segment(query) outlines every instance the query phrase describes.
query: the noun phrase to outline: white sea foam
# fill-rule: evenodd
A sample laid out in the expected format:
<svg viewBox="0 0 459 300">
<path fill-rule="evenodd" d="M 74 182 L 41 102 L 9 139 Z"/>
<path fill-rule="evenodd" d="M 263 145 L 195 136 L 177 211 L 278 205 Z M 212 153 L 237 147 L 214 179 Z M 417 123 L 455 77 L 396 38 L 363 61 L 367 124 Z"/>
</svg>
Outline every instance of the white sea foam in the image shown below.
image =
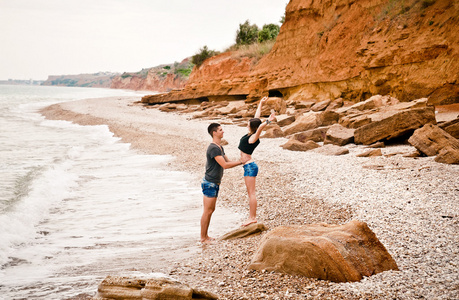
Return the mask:
<svg viewBox="0 0 459 300">
<path fill-rule="evenodd" d="M 10 210 L 0 215 L 0 239 L 2 242 L 0 245 L 0 266 L 8 262 L 8 257 L 12 255 L 16 252 L 15 245 L 20 245 L 28 243 L 36 234 L 36 225 L 45 218 L 48 213 L 49 208 L 55 203 L 67 197 L 71 196 L 71 188 L 76 186 L 77 175 L 68 172 L 71 165 L 71 161 L 66 161 L 49 167 L 42 172 L 37 171 L 40 175 L 35 177 L 27 196 L 22 199 Z"/>
<path fill-rule="evenodd" d="M 132 150 L 129 144 L 121 143 L 109 130 L 107 126 L 80 126 L 69 122 L 46 120 L 35 111 L 47 104 L 78 98 L 78 92 L 91 97 L 86 90 L 70 89 L 73 97 L 65 99 L 65 88 L 25 89 L 33 95 L 23 93 L 19 98 L 12 87 L 9 98 L 0 85 L 0 124 L 2 128 L 0 135 L 0 176 L 4 179 L 0 183 L 0 295 L 9 298 L 65 299 L 83 293 L 93 294 L 97 290 L 97 285 L 106 275 L 135 270 L 145 273 L 159 271 L 177 256 L 183 256 L 194 252 L 198 241 L 202 196 L 198 186 L 190 186 L 191 180 L 188 173 L 169 171 L 167 164 L 175 162 L 173 156 L 141 155 Z M 211 229 L 221 233 L 240 219 L 220 208 L 215 214 L 219 221 Z"/>
</svg>

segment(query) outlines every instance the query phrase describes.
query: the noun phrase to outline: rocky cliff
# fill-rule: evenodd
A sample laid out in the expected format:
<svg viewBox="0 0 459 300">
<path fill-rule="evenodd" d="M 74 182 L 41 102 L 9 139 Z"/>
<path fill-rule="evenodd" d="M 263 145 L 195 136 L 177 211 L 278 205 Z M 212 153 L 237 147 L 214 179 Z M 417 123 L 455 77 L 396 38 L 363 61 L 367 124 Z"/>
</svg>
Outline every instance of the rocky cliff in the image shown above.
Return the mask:
<svg viewBox="0 0 459 300">
<path fill-rule="evenodd" d="M 183 90 L 160 95 L 147 96 L 142 100 L 147 103 L 158 103 L 198 99 L 203 100 L 240 99 L 255 100 L 262 95 L 281 96 L 285 99 L 296 100 L 320 100 L 340 98 L 357 102 L 376 94 L 391 95 L 405 102 L 427 96 L 431 104 L 445 104 L 459 102 L 459 0 L 406 0 L 402 1 L 386 0 L 291 0 L 286 7 L 286 17 L 272 50 L 258 62 L 248 58 L 237 58 L 227 52 L 207 60 L 200 68 L 195 68 Z"/>
<path fill-rule="evenodd" d="M 180 89 L 184 87 L 188 79 L 192 67 L 189 57 L 180 63 L 162 65 L 148 69 L 144 69 L 139 72 L 133 73 L 124 73 L 113 78 L 110 88 L 121 89 L 142 90 L 147 91 L 168 92 L 175 89 Z"/>
</svg>

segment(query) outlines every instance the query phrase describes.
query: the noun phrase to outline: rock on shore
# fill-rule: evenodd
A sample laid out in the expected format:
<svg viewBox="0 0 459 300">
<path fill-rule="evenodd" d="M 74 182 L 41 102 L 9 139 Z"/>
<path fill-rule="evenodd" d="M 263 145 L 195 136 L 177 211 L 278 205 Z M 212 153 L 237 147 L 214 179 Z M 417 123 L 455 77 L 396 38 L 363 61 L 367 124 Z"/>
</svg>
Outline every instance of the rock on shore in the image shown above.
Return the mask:
<svg viewBox="0 0 459 300">
<path fill-rule="evenodd" d="M 384 247 L 365 223 L 355 220 L 343 225 L 334 225 L 323 224 L 288 226 L 277 227 L 265 235 L 258 249 L 253 258 L 249 268 L 258 270 L 274 271 L 339 282 L 359 281 L 365 276 L 370 276 L 388 270 L 399 270 L 396 263 Z"/>
</svg>

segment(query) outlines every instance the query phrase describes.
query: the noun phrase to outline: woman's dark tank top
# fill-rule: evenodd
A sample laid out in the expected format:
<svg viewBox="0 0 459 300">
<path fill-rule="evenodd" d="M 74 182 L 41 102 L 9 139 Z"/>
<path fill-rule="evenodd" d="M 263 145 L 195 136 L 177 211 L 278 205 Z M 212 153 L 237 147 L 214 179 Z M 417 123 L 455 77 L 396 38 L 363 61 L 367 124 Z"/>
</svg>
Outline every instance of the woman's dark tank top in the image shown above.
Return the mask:
<svg viewBox="0 0 459 300">
<path fill-rule="evenodd" d="M 259 144 L 260 142 L 258 138 L 257 141 L 255 143 L 251 144 L 249 142 L 250 135 L 246 134 L 240 139 L 240 143 L 239 144 L 238 149 L 247 154 L 251 155 L 255 149 Z"/>
</svg>

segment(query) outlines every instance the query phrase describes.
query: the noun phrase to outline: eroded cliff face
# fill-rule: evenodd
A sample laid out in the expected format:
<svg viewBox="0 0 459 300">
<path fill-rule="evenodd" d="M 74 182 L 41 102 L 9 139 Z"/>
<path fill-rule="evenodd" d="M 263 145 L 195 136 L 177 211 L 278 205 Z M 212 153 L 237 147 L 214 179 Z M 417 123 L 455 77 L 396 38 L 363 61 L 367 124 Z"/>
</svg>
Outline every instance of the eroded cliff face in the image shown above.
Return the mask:
<svg viewBox="0 0 459 300">
<path fill-rule="evenodd" d="M 160 75 L 153 71 L 149 71 L 146 77 L 135 75 L 127 76 L 123 77 L 122 75 L 116 77 L 112 80 L 110 88 L 121 89 L 125 89 L 147 91 L 167 92 L 176 89 L 180 89 L 184 87 L 187 80 L 178 75 L 174 74 L 170 74 Z"/>
<path fill-rule="evenodd" d="M 285 21 L 270 53 L 257 62 L 248 58 L 235 58 L 228 52 L 207 60 L 199 69 L 195 67 L 184 90 L 145 98 L 144 102 L 166 102 L 193 99 L 215 99 L 247 97 L 249 101 L 267 94 L 278 96 L 293 100 L 318 100 L 341 98 L 357 102 L 376 94 L 391 95 L 405 102 L 427 96 L 432 104 L 445 104 L 459 102 L 459 0 L 407 0 L 403 1 L 385 0 L 291 0 L 287 6 Z"/>
<path fill-rule="evenodd" d="M 282 89 L 288 98 L 334 98 L 341 97 L 354 101 L 363 100 L 374 94 L 391 94 L 404 102 L 422 97 L 429 97 L 432 103 L 459 102 L 458 76 L 459 72 L 458 50 L 459 42 L 459 2 L 448 0 L 427 1 L 347 0 L 332 1 L 292 0 L 287 7 L 285 22 L 270 54 L 259 62 L 256 69 L 256 75 L 268 78 L 268 89 Z"/>
<path fill-rule="evenodd" d="M 168 92 L 175 89 L 182 89 L 188 80 L 191 71 L 192 65 L 189 58 L 186 58 L 179 63 L 177 61 L 173 64 L 167 64 L 141 70 L 141 71 L 133 73 L 124 73 L 113 78 L 110 88 L 150 91 L 163 92 Z"/>
</svg>

